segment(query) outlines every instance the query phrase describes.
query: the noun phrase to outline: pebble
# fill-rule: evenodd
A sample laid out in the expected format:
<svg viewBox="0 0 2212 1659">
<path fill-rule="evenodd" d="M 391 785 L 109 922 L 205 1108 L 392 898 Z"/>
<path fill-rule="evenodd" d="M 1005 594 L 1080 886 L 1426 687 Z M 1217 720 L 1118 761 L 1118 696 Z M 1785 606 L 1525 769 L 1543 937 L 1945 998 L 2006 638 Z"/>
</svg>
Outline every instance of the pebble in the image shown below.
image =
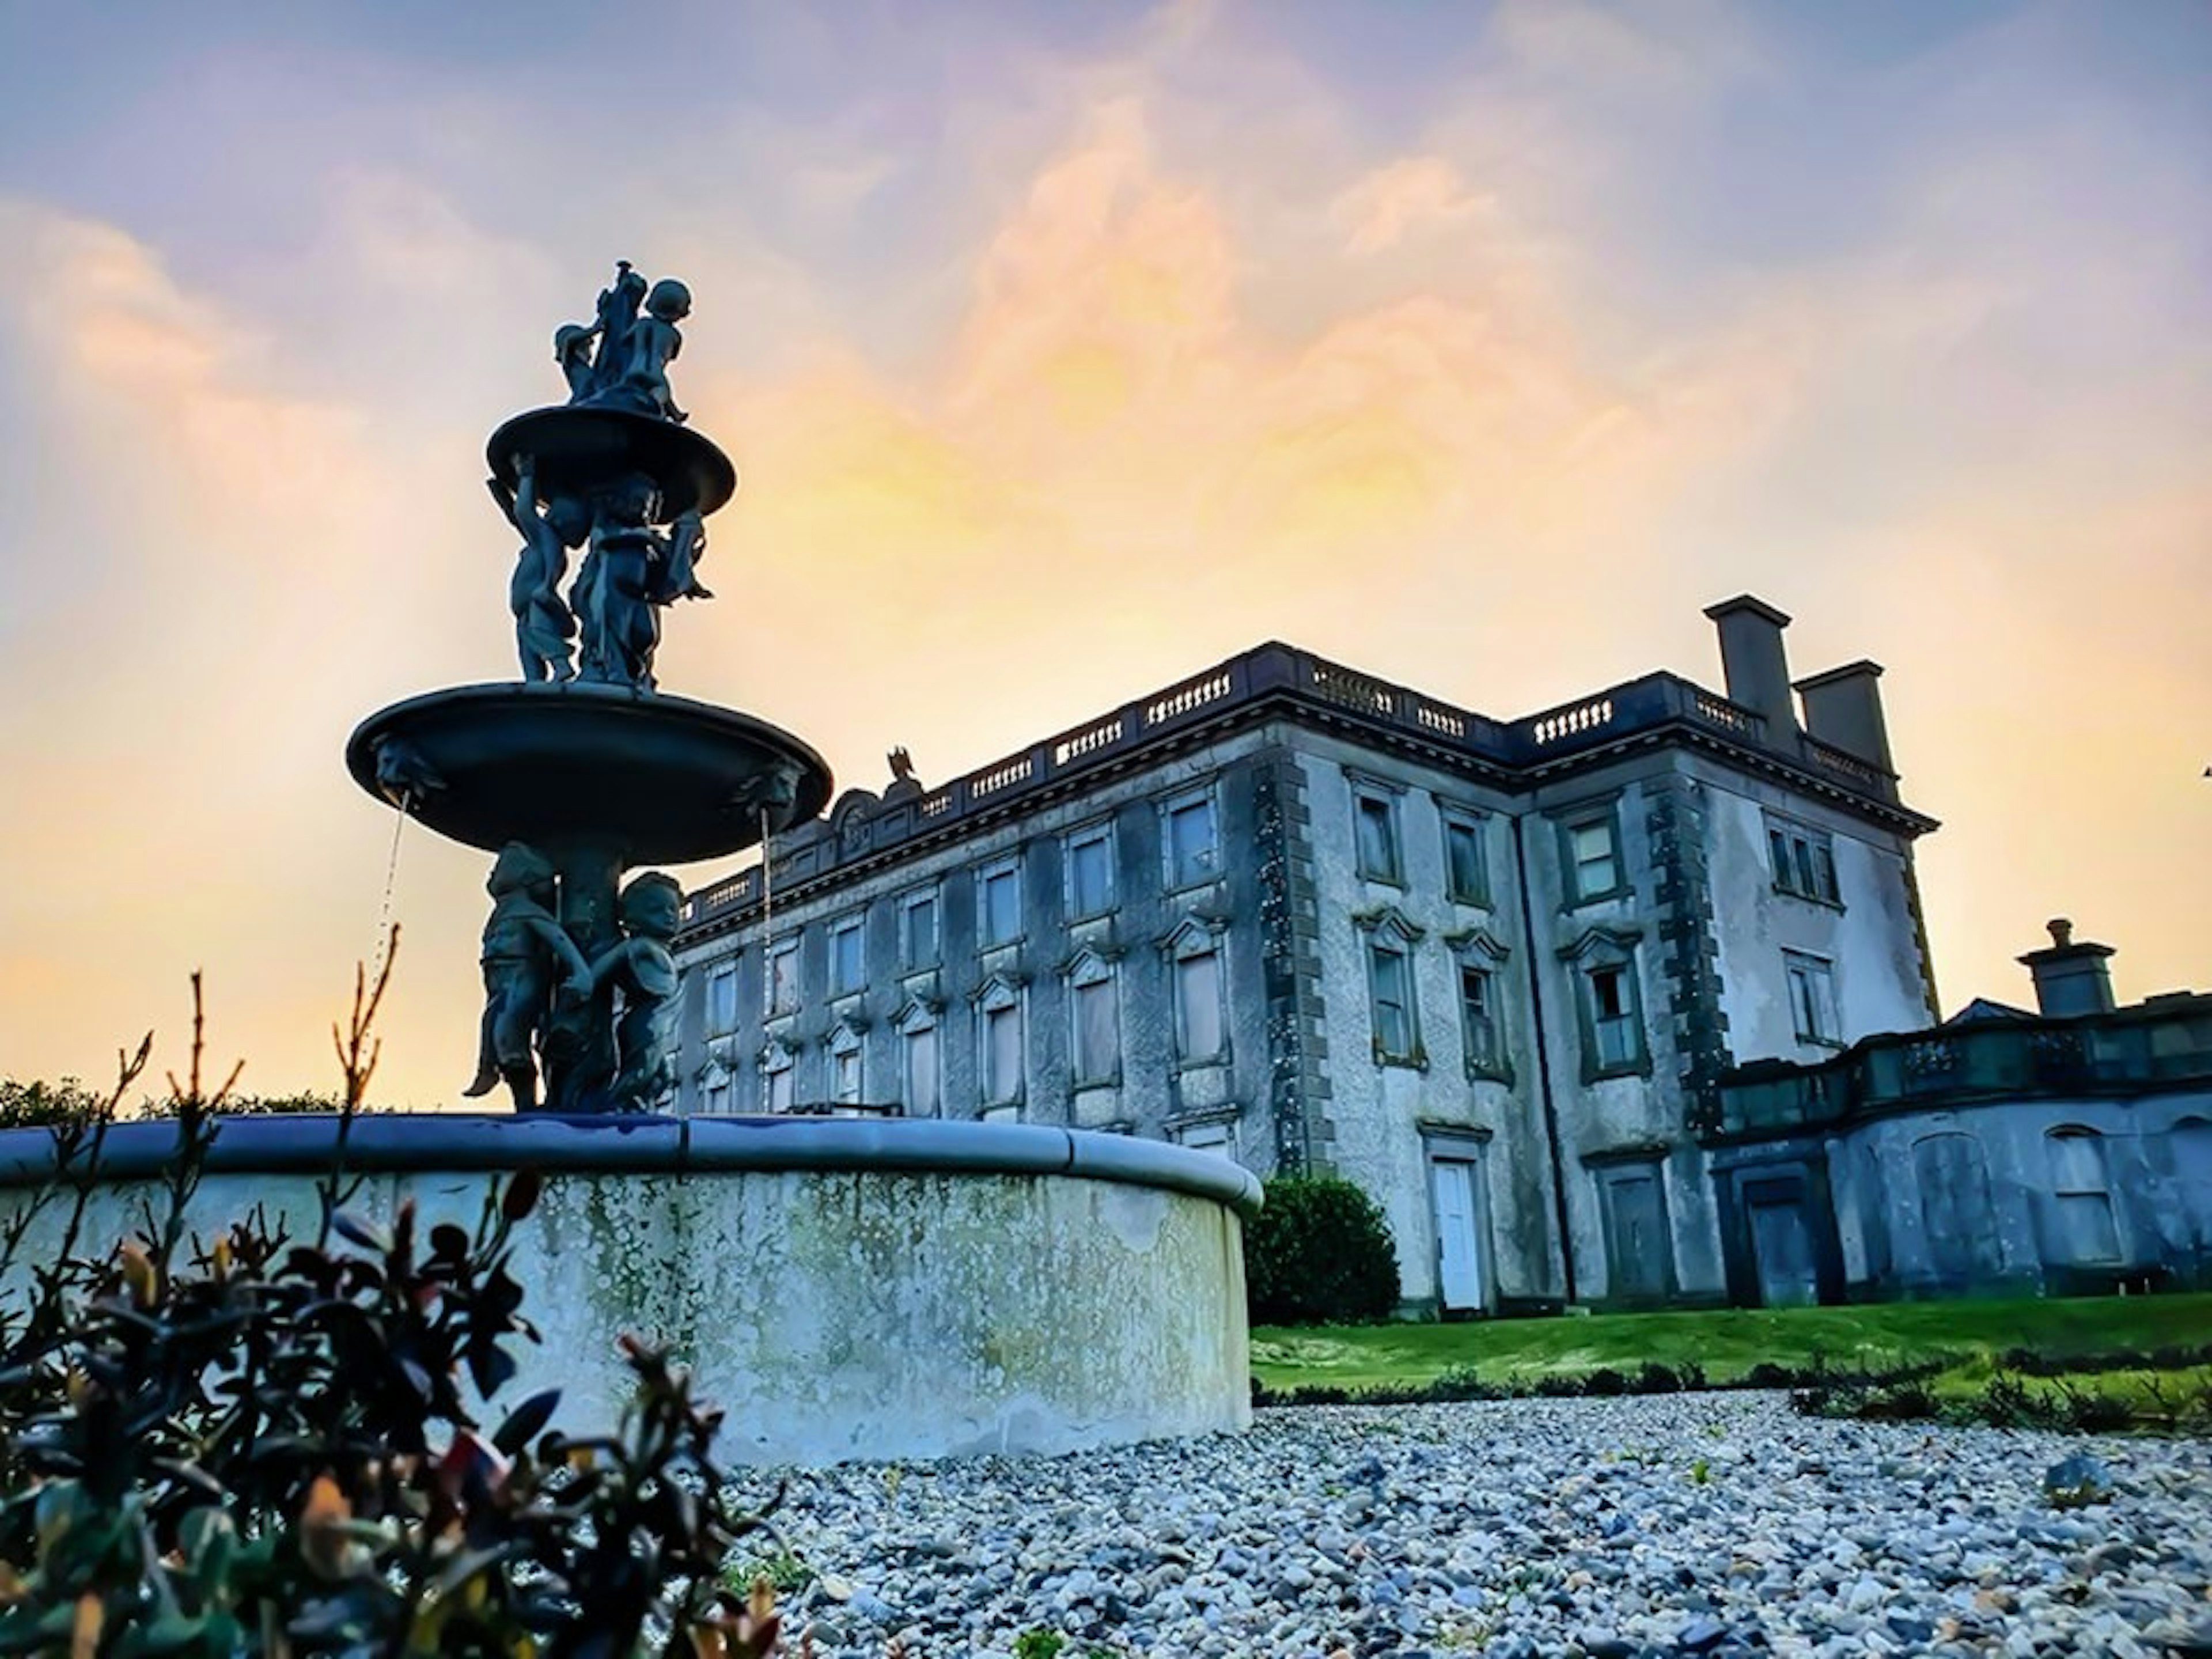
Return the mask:
<svg viewBox="0 0 2212 1659">
<path fill-rule="evenodd" d="M 907 1659 L 1011 1659 L 1024 1632 L 1059 1632 L 1065 1659 L 1824 1659 L 1929 1653 L 1949 1658 L 2212 1651 L 2212 1442 L 2097 1437 L 1800 1418 L 1780 1394 L 1723 1394 L 1265 1411 L 1249 1432 L 1067 1455 L 793 1470 L 775 1525 L 812 1576 L 786 1600 L 786 1631 L 810 1632 L 816 1659 L 881 1659 L 895 1641 Z M 739 1482 L 739 1498 L 774 1490 L 773 1475 Z"/>
</svg>

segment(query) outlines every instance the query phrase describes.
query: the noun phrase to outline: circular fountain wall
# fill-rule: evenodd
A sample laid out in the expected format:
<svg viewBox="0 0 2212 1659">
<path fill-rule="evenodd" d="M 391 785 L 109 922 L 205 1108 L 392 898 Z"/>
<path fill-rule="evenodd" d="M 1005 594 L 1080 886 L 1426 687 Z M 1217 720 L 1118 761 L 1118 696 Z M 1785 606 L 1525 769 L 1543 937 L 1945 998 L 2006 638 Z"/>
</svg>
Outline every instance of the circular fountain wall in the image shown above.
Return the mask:
<svg viewBox="0 0 2212 1659">
<path fill-rule="evenodd" d="M 349 1207 L 381 1217 L 411 1200 L 423 1219 L 473 1224 L 494 1182 L 526 1166 L 544 1176 L 544 1197 L 520 1230 L 516 1270 L 543 1342 L 524 1346 L 510 1397 L 558 1386 L 566 1423 L 613 1425 L 628 1391 L 615 1340 L 624 1331 L 669 1344 L 727 1415 L 717 1447 L 728 1462 L 753 1464 L 1061 1450 L 1244 1427 L 1250 1419 L 1240 1219 L 1258 1206 L 1258 1182 L 1234 1163 L 1155 1142 L 1050 1127 L 918 1121 L 376 1115 L 355 1121 L 345 1168 L 368 1178 Z M 336 1118 L 233 1118 L 221 1123 L 192 1216 L 204 1232 L 262 1205 L 311 1228 L 337 1143 Z M 87 1218 L 87 1242 L 125 1236 L 175 1146 L 172 1126 L 120 1125 L 108 1134 Z M 52 1171 L 52 1141 L 43 1130 L 0 1131 L 0 1210 L 15 1210 Z M 68 1205 L 41 1213 L 22 1259 L 57 1247 Z"/>
</svg>

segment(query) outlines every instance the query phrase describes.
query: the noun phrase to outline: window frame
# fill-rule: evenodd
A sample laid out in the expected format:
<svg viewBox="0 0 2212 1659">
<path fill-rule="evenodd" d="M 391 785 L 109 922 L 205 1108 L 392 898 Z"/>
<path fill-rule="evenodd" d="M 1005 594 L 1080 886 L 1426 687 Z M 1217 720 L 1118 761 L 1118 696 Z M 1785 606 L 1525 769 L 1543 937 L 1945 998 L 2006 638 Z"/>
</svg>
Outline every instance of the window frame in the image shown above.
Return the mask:
<svg viewBox="0 0 2212 1659">
<path fill-rule="evenodd" d="M 979 1109 L 1021 1105 L 1025 1101 L 1028 1060 L 1024 1012 L 1025 1000 L 1020 988 L 995 977 L 980 990 L 975 999 L 977 1058 L 976 1073 Z M 998 1057 L 994 1043 L 998 1018 L 1002 1016 L 1011 1019 L 1013 1035 L 1012 1072 L 1010 1086 L 1000 1088 L 1009 1081 L 997 1076 Z"/>
<path fill-rule="evenodd" d="M 1784 813 L 1769 810 L 1763 816 L 1772 890 L 1788 896 L 1839 910 L 1844 908 L 1832 832 Z"/>
<path fill-rule="evenodd" d="M 1069 922 L 1086 921 L 1110 914 L 1116 906 L 1118 880 L 1113 820 L 1108 819 L 1087 824 L 1068 832 L 1063 838 L 1063 901 L 1065 915 Z M 1086 908 L 1081 902 L 1077 878 L 1078 852 L 1094 847 L 1103 848 L 1103 891 L 1100 902 Z"/>
<path fill-rule="evenodd" d="M 710 966 L 706 975 L 702 1013 L 702 1029 L 705 1036 L 710 1038 L 729 1036 L 738 1028 L 738 981 L 740 954 L 733 951 L 716 960 Z M 726 988 L 726 999 L 719 993 Z M 721 1006 L 726 1000 L 726 1010 Z"/>
<path fill-rule="evenodd" d="M 2084 1200 L 2095 1200 L 2103 1222 L 2100 1235 L 2111 1240 L 2109 1254 L 2088 1255 L 2069 1249 L 2061 1267 L 2094 1268 L 2114 1267 L 2126 1261 L 2126 1251 L 2120 1228 L 2118 1210 L 2112 1195 L 2110 1161 L 2103 1133 L 2089 1126 L 2069 1122 L 2052 1127 L 2043 1136 L 2056 1230 L 2061 1242 L 2071 1242 L 2072 1226 L 2062 1218 L 2084 1206 Z M 2060 1184 L 2070 1158 L 2061 1154 L 2086 1147 L 2094 1164 L 2095 1185 Z"/>
<path fill-rule="evenodd" d="M 908 1116 L 936 1117 L 942 1115 L 944 1094 L 943 1042 L 940 1023 L 933 1009 L 918 1002 L 911 1005 L 894 1024 L 899 1038 L 899 1080 L 902 1097 Z M 915 1056 L 917 1046 L 926 1040 L 930 1052 L 931 1086 L 927 1101 L 921 1100 L 915 1086 Z"/>
<path fill-rule="evenodd" d="M 1024 901 L 1023 862 L 1018 853 L 995 859 L 977 867 L 975 873 L 975 934 L 978 951 L 999 950 L 1020 944 L 1024 938 Z M 1002 935 L 990 931 L 992 918 L 990 896 L 994 883 L 1003 878 L 1012 881 L 1012 931 Z"/>
<path fill-rule="evenodd" d="M 866 990 L 868 983 L 866 927 L 866 913 L 864 909 L 844 913 L 831 920 L 825 931 L 825 973 L 829 997 L 833 1000 L 855 995 Z M 849 984 L 841 975 L 841 952 L 845 940 L 853 940 L 853 961 L 856 976 Z"/>
<path fill-rule="evenodd" d="M 1115 963 L 1095 951 L 1085 951 L 1073 960 L 1065 975 L 1068 1024 L 1068 1058 L 1071 1090 L 1079 1091 L 1120 1086 L 1122 1072 L 1119 975 Z M 1103 1055 L 1090 1054 L 1084 1020 L 1085 993 L 1097 993 L 1104 998 L 1107 1051 Z"/>
<path fill-rule="evenodd" d="M 1837 993 L 1834 963 L 1831 958 L 1786 947 L 1782 951 L 1785 991 L 1790 1006 L 1793 1033 L 1796 1042 L 1838 1050 L 1847 1046 L 1842 1030 L 1840 1002 Z M 1819 1030 L 1823 1013 L 1834 1029 L 1830 1031 Z M 1802 981 L 1807 992 L 1802 1006 L 1797 989 Z"/>
<path fill-rule="evenodd" d="M 859 1106 L 866 1098 L 866 1047 L 859 1029 L 842 1021 L 833 1030 L 827 1046 L 830 1057 L 829 1101 L 834 1106 Z M 845 1093 L 847 1063 L 850 1065 L 851 1094 Z"/>
<path fill-rule="evenodd" d="M 1352 807 L 1352 836 L 1355 869 L 1361 879 L 1404 889 L 1406 885 L 1406 863 L 1401 808 L 1403 789 L 1382 781 L 1348 773 Z M 1371 858 L 1367 829 L 1370 823 L 1378 825 L 1382 842 L 1379 858 Z"/>
<path fill-rule="evenodd" d="M 1176 1071 L 1230 1064 L 1232 1054 L 1227 936 L 1224 926 L 1194 918 L 1176 929 L 1161 945 L 1168 974 L 1175 1062 Z M 1212 1018 L 1217 1042 L 1211 1052 L 1195 1052 L 1189 1016 L 1194 1000 L 1186 988 L 1186 975 L 1195 971 L 1186 965 L 1199 958 L 1210 958 L 1212 963 Z"/>
<path fill-rule="evenodd" d="M 1158 806 L 1162 854 L 1163 890 L 1169 893 L 1183 891 L 1219 880 L 1223 869 L 1221 811 L 1218 791 L 1212 783 L 1196 788 L 1183 790 L 1161 799 Z M 1200 806 L 1206 811 L 1209 834 L 1206 846 L 1188 872 L 1184 870 L 1178 858 L 1174 827 L 1179 814 Z"/>
<path fill-rule="evenodd" d="M 1450 902 L 1471 908 L 1489 909 L 1492 904 L 1486 815 L 1465 808 L 1439 804 L 1438 814 L 1440 843 L 1445 896 Z M 1464 836 L 1473 850 L 1474 879 L 1471 886 L 1462 887 L 1453 855 L 1455 835 Z"/>
<path fill-rule="evenodd" d="M 917 972 L 937 967 L 942 961 L 942 905 L 941 884 L 933 882 L 902 891 L 898 901 L 899 929 L 898 951 L 902 972 Z M 915 950 L 912 921 L 915 912 L 925 908 L 929 911 L 929 938 L 927 955 Z"/>
<path fill-rule="evenodd" d="M 1575 974 L 1574 996 L 1582 1052 L 1582 1079 L 1586 1084 L 1610 1079 L 1653 1074 L 1653 1057 L 1639 959 L 1642 928 L 1597 926 L 1558 953 Z M 1618 974 L 1624 994 L 1620 1013 L 1601 1016 L 1599 1001 L 1599 975 Z M 1616 1059 L 1603 1056 L 1601 1028 L 1618 1021 L 1633 1042 L 1632 1052 Z"/>
<path fill-rule="evenodd" d="M 802 966 L 800 956 L 801 933 L 794 931 L 769 943 L 763 959 L 763 994 L 768 1018 L 775 1018 L 796 1013 L 803 1003 Z M 778 963 L 789 963 L 787 980 L 780 982 Z M 788 987 L 787 1001 L 779 993 Z"/>
<path fill-rule="evenodd" d="M 1610 800 L 1562 813 L 1557 822 L 1562 884 L 1568 909 L 1622 897 L 1633 891 L 1627 871 L 1626 850 L 1620 826 L 1617 801 Z M 1576 843 L 1577 832 L 1602 828 L 1609 842 L 1612 879 L 1610 885 L 1585 889 L 1583 884 L 1583 864 Z"/>
</svg>

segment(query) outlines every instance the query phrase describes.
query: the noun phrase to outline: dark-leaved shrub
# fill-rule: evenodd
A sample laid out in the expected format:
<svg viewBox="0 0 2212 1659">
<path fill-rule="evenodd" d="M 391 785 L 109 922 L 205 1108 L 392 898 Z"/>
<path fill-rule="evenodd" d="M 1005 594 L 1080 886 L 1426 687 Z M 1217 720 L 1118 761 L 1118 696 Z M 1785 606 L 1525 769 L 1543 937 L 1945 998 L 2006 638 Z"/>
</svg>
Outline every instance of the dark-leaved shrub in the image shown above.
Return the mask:
<svg viewBox="0 0 2212 1659">
<path fill-rule="evenodd" d="M 1390 1316 L 1398 1299 L 1399 1283 L 1396 1252 L 1383 1216 L 1373 1200 L 1352 1182 L 1329 1176 L 1285 1176 L 1267 1182 L 1263 1209 L 1245 1228 L 1244 1248 L 1249 1308 L 1253 1323 L 1281 1325 L 1373 1322 Z"/>
</svg>

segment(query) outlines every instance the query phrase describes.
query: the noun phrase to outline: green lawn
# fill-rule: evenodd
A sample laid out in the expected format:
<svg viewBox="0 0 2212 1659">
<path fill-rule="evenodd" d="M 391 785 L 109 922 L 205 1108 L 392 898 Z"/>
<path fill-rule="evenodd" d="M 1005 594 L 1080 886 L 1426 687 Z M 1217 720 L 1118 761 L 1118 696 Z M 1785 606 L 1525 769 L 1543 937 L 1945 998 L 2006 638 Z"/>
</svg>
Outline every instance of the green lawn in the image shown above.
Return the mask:
<svg viewBox="0 0 2212 1659">
<path fill-rule="evenodd" d="M 1649 1359 L 1674 1365 L 1694 1359 L 1716 1383 L 1739 1378 L 1760 1361 L 1807 1367 L 1819 1356 L 1835 1367 L 1896 1366 L 1938 1357 L 1982 1362 L 2015 1346 L 2055 1357 L 2212 1344 L 2212 1292 L 2152 1297 L 1913 1303 L 1780 1310 L 1735 1310 L 1365 1327 L 1255 1328 L 1252 1334 L 1252 1372 L 1268 1387 L 1419 1388 L 1447 1371 L 1471 1370 L 1487 1382 L 1583 1373 L 1606 1366 L 1630 1371 Z"/>
</svg>

